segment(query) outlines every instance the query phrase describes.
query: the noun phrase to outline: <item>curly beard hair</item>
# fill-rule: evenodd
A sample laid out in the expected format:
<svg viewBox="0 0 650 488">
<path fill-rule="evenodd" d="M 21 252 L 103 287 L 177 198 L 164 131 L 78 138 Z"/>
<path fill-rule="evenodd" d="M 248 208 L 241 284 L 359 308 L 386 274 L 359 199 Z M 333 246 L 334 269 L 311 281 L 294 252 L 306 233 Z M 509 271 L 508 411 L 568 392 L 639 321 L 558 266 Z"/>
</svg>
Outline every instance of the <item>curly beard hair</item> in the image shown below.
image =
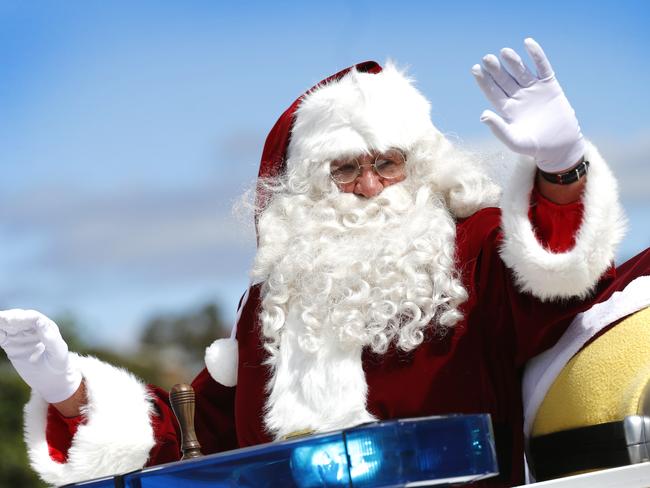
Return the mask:
<svg viewBox="0 0 650 488">
<path fill-rule="evenodd" d="M 404 182 L 390 186 L 374 198 L 364 199 L 352 194 L 341 193 L 335 186 L 296 193 L 277 191 L 259 218 L 259 246 L 253 270 L 253 279 L 263 281 L 261 320 L 271 365 L 278 353 L 280 336 L 290 313 L 302 324 L 297 342 L 305 352 L 315 352 L 326 342 L 335 341 L 342 345 L 367 346 L 377 353 L 384 353 L 391 343 L 406 352 L 423 343 L 425 327 L 431 327 L 438 333 L 443 333 L 463 317 L 458 308 L 468 298 L 454 265 L 455 239 L 455 222 L 439 192 L 434 192 L 429 181 L 408 177 Z"/>
</svg>

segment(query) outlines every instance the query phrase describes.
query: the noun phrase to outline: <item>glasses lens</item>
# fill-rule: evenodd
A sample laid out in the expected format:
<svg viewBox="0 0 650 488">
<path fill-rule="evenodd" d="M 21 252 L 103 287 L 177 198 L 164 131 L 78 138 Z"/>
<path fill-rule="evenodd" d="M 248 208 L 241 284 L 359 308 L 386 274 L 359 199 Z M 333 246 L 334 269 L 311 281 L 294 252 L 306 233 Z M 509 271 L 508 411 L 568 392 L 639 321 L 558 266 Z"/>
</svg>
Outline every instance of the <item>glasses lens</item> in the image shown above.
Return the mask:
<svg viewBox="0 0 650 488">
<path fill-rule="evenodd" d="M 393 179 L 404 175 L 405 160 L 403 154 L 399 151 L 395 150 L 391 150 L 383 154 L 380 154 L 375 161 L 375 169 L 380 176 L 387 179 Z"/>
<path fill-rule="evenodd" d="M 345 184 L 354 181 L 358 174 L 359 166 L 355 160 L 350 160 L 348 161 L 335 161 L 330 164 L 330 173 L 333 180 L 339 183 Z"/>
</svg>

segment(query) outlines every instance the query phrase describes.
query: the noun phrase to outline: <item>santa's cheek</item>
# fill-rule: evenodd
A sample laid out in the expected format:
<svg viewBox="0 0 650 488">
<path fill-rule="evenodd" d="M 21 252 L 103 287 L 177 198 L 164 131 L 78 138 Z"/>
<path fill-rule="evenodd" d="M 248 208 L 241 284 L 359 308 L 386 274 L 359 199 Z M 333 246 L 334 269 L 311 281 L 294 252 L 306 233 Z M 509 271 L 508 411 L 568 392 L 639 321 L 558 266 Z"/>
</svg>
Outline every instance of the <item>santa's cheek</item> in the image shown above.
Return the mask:
<svg viewBox="0 0 650 488">
<path fill-rule="evenodd" d="M 405 180 L 406 177 L 404 176 L 398 178 L 389 180 L 383 180 L 382 183 L 384 188 L 388 187 L 401 182 Z"/>
<path fill-rule="evenodd" d="M 354 187 L 355 183 L 353 181 L 352 183 L 344 184 L 339 184 L 338 186 L 340 191 L 344 193 L 353 193 L 354 191 Z"/>
</svg>

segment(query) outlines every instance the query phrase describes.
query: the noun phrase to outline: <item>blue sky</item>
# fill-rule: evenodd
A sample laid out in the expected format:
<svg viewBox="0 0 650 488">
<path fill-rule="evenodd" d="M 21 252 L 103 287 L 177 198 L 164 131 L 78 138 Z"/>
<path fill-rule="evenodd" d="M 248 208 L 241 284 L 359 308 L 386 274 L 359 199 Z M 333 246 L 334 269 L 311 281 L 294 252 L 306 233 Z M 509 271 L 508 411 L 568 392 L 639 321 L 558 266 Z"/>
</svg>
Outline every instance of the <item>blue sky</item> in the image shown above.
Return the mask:
<svg viewBox="0 0 650 488">
<path fill-rule="evenodd" d="M 341 68 L 360 61 L 394 59 L 417 79 L 419 88 L 432 100 L 434 124 L 460 143 L 489 152 L 504 151 L 477 119 L 487 105 L 470 74 L 470 67 L 485 54 L 509 45 L 521 52 L 524 37 L 534 36 L 544 47 L 588 137 L 599 146 L 618 176 L 631 230 L 620 251 L 621 260 L 650 245 L 650 197 L 645 187 L 650 178 L 650 94 L 650 69 L 648 63 L 650 6 L 645 2 L 367 2 L 135 2 L 25 2 L 0 0 L 0 164 L 3 172 L 0 199 L 0 307 L 32 307 L 54 316 L 70 311 L 78 317 L 90 338 L 115 345 L 126 346 L 144 319 L 157 311 L 179 311 L 213 299 L 221 304 L 227 317 L 234 317 L 236 302 L 247 283 L 247 273 L 254 250 L 253 230 L 244 217 L 232 216 L 231 205 L 253 183 L 264 138 L 280 113 L 307 87 Z"/>
</svg>

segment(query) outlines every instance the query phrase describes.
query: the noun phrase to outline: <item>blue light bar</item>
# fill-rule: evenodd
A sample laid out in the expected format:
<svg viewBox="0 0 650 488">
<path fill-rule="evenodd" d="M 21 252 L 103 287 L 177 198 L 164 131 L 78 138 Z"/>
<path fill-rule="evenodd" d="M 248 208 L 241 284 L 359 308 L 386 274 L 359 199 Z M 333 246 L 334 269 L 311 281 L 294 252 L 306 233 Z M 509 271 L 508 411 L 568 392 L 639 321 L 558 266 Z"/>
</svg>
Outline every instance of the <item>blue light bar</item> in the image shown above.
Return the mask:
<svg viewBox="0 0 650 488">
<path fill-rule="evenodd" d="M 126 488 L 195 488 L 208 487 L 321 488 L 366 488 L 432 486 L 473 481 L 498 474 L 495 449 L 489 415 L 452 415 L 448 416 L 378 422 L 336 432 L 315 435 L 294 440 L 267 444 L 146 469 L 119 477 L 119 486 Z M 83 487 L 96 488 L 90 484 Z"/>
</svg>

